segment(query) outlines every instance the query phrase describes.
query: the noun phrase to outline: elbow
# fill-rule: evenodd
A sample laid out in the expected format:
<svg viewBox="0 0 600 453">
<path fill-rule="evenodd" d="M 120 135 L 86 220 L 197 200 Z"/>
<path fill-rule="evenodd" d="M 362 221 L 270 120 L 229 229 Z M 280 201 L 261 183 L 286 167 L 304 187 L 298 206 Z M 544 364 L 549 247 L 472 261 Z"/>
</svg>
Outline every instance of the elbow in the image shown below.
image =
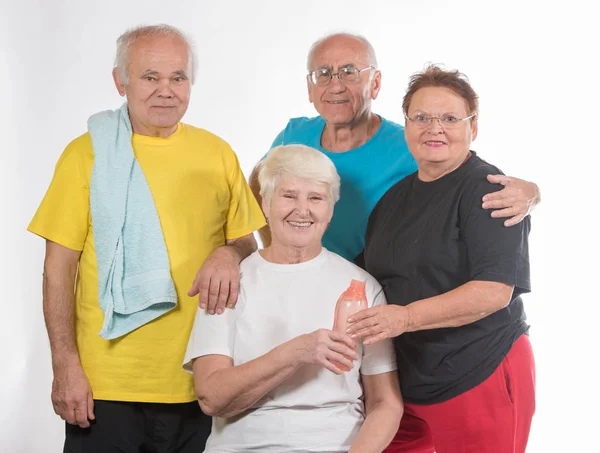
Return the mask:
<svg viewBox="0 0 600 453">
<path fill-rule="evenodd" d="M 201 409 L 203 413 L 211 417 L 219 417 L 222 410 L 221 408 L 204 398 L 198 397 L 198 402 Z"/>
<path fill-rule="evenodd" d="M 214 392 L 207 391 L 206 386 L 196 384 L 195 391 L 198 403 L 203 413 L 209 416 L 214 417 L 218 417 L 223 409 L 221 403 L 220 405 L 218 399 L 214 393 Z"/>
</svg>

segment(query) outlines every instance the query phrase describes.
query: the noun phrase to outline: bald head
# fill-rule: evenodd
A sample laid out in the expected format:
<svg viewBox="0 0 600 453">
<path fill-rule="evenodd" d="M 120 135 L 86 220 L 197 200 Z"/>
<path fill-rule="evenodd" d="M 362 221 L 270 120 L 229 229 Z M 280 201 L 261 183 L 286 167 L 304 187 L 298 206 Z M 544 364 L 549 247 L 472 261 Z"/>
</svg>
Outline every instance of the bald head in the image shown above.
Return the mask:
<svg viewBox="0 0 600 453">
<path fill-rule="evenodd" d="M 314 43 L 309 50 L 307 61 L 307 69 L 309 72 L 314 69 L 314 61 L 315 55 L 335 51 L 346 50 L 351 53 L 355 54 L 357 59 L 361 60 L 367 65 L 371 65 L 377 68 L 377 60 L 374 48 L 364 36 L 347 33 L 336 33 L 325 36 Z"/>
</svg>

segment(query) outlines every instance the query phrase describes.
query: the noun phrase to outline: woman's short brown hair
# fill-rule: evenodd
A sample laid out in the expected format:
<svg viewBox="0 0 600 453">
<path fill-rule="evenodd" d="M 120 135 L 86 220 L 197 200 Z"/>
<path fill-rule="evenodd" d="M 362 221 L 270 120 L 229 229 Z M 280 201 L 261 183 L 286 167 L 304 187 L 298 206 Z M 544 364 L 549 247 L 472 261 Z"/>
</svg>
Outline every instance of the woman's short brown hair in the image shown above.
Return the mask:
<svg viewBox="0 0 600 453">
<path fill-rule="evenodd" d="M 404 114 L 408 116 L 408 110 L 413 96 L 419 89 L 429 87 L 443 87 L 451 90 L 464 99 L 469 110 L 468 115 L 474 114 L 478 114 L 478 96 L 471 86 L 466 76 L 458 71 L 447 71 L 442 69 L 436 65 L 430 65 L 422 72 L 412 75 L 409 83 L 408 88 L 403 100 L 402 107 Z"/>
</svg>

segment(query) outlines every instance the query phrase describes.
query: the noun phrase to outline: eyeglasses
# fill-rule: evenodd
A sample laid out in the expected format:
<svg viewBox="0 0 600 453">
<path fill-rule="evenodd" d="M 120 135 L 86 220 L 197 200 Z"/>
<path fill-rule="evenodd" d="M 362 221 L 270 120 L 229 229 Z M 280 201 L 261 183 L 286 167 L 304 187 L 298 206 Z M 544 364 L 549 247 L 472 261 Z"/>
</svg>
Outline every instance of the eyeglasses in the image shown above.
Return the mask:
<svg viewBox="0 0 600 453">
<path fill-rule="evenodd" d="M 310 80 L 314 85 L 321 86 L 327 86 L 331 81 L 335 75 L 340 83 L 351 84 L 357 83 L 360 79 L 360 74 L 364 71 L 375 69 L 372 65 L 362 69 L 359 69 L 353 66 L 345 66 L 341 68 L 335 73 L 326 68 L 319 68 L 309 73 L 308 76 Z"/>
<path fill-rule="evenodd" d="M 438 120 L 441 126 L 445 129 L 450 129 L 455 128 L 464 121 L 468 120 L 476 116 L 477 114 L 472 114 L 469 116 L 462 118 L 457 117 L 453 115 L 445 115 L 441 117 L 431 116 L 422 113 L 418 113 L 410 116 L 405 115 L 405 118 L 410 121 L 416 126 L 420 128 L 425 128 L 429 127 L 434 119 Z"/>
</svg>

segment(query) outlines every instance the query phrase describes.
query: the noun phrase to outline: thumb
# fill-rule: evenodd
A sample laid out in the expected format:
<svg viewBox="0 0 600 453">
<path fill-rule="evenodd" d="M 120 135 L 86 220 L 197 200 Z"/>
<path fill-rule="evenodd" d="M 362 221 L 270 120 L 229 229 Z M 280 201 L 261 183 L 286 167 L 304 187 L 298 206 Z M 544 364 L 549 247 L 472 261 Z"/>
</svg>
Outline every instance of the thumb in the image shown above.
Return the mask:
<svg viewBox="0 0 600 453">
<path fill-rule="evenodd" d="M 199 286 L 198 279 L 196 278 L 193 283 L 187 294 L 190 297 L 192 297 L 198 294 L 199 294 Z"/>
</svg>

